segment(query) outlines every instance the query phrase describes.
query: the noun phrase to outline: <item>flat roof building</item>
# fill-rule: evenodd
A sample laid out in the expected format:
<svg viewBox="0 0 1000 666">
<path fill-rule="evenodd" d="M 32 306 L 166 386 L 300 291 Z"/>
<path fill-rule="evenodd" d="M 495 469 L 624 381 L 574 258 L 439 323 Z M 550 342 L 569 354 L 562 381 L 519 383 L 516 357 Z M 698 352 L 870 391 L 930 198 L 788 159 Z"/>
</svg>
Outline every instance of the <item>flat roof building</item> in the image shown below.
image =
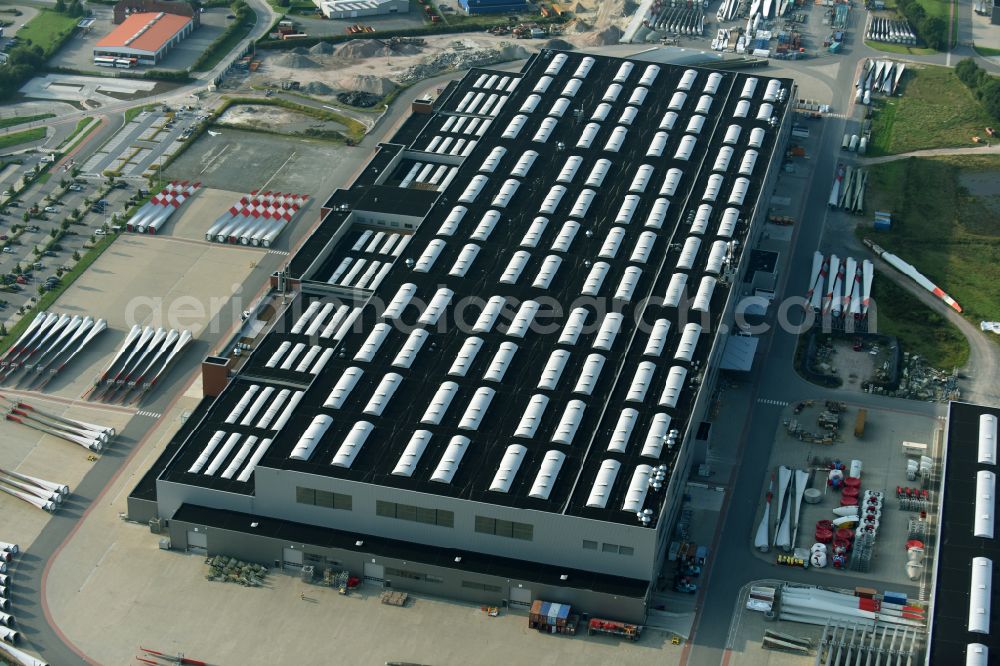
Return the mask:
<svg viewBox="0 0 1000 666">
<path fill-rule="evenodd" d="M 991 613 L 992 587 L 1000 560 L 1000 536 L 994 527 L 996 510 L 997 440 L 1000 408 L 955 402 L 949 404 L 943 471 L 943 495 L 937 519 L 939 529 L 935 550 L 930 636 L 926 663 L 930 666 L 947 663 L 983 666 L 996 663 L 1000 648 L 1000 629 Z"/>
<path fill-rule="evenodd" d="M 94 48 L 95 65 L 107 64 L 107 58 L 133 60 L 133 64 L 154 65 L 160 62 L 170 50 L 194 30 L 194 22 L 191 17 L 163 12 L 151 13 L 130 13 L 124 21 L 96 44 Z"/>
<path fill-rule="evenodd" d="M 704 461 L 710 400 L 749 251 L 757 239 L 791 122 L 791 80 L 545 50 L 517 73 L 474 69 L 436 101 L 431 114 L 411 116 L 392 143 L 383 144 L 353 184 L 328 198 L 321 223 L 275 282 L 294 296 L 272 320 L 242 368 L 217 398 L 205 400 L 129 498 L 130 517 L 168 522 L 172 547 L 202 549 L 294 566 L 347 567 L 371 581 L 483 602 L 529 605 L 534 598 L 571 603 L 635 621 L 644 617 L 651 581 L 656 581 L 692 463 Z"/>
<path fill-rule="evenodd" d="M 409 9 L 409 0 L 313 0 L 325 18 L 337 20 L 360 18 L 364 17 L 400 13 L 407 13 Z"/>
</svg>

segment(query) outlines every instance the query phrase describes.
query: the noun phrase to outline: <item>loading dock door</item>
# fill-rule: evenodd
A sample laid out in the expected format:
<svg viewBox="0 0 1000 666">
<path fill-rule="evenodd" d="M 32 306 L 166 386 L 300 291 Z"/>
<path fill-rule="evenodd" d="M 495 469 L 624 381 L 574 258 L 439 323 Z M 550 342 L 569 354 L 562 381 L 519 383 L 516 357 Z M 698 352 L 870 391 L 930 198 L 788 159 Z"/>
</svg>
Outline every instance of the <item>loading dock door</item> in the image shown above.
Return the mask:
<svg viewBox="0 0 1000 666">
<path fill-rule="evenodd" d="M 512 586 L 510 589 L 509 602 L 510 606 L 516 606 L 526 608 L 530 608 L 532 601 L 532 593 L 530 589 L 526 588 Z"/>
<path fill-rule="evenodd" d="M 371 563 L 364 563 L 364 578 L 365 582 L 384 586 L 385 580 L 384 566 Z"/>
<path fill-rule="evenodd" d="M 286 568 L 292 567 L 299 568 L 303 566 L 303 553 L 301 550 L 285 547 L 283 550 L 283 566 Z"/>
<path fill-rule="evenodd" d="M 188 550 L 196 552 L 200 552 L 207 553 L 207 533 L 203 532 L 197 532 L 190 530 L 187 533 Z"/>
</svg>

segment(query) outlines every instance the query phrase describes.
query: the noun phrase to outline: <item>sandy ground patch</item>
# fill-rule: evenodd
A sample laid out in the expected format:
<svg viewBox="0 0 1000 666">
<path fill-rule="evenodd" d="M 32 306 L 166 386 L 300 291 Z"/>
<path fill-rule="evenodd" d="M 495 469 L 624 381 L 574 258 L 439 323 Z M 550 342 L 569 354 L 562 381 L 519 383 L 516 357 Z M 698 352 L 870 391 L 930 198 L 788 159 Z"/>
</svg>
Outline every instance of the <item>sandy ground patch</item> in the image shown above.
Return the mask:
<svg viewBox="0 0 1000 666">
<path fill-rule="evenodd" d="M 263 85 L 288 80 L 298 81 L 303 87 L 313 82 L 322 83 L 336 90 L 346 90 L 341 84 L 352 77 L 370 75 L 387 78 L 395 82 L 401 81 L 411 67 L 423 64 L 441 54 L 468 52 L 480 49 L 499 49 L 506 46 L 535 50 L 547 40 L 512 40 L 508 37 L 477 33 L 473 34 L 434 36 L 426 38 L 426 44 L 413 54 L 407 55 L 385 49 L 371 53 L 361 50 L 367 57 L 343 57 L 337 54 L 346 47 L 342 46 L 332 55 L 310 53 L 297 60 L 310 66 L 288 68 L 280 63 L 297 61 L 286 52 L 259 51 L 259 55 L 263 57 L 263 63 L 259 70 L 248 78 L 249 85 Z M 319 66 L 309 65 L 307 60 Z"/>
<path fill-rule="evenodd" d="M 338 132 L 347 129 L 344 125 L 335 122 L 323 121 L 298 113 L 277 107 L 253 105 L 240 105 L 228 108 L 217 122 L 220 124 L 243 129 L 262 129 L 287 134 L 296 134 L 314 130 L 326 132 Z"/>
</svg>

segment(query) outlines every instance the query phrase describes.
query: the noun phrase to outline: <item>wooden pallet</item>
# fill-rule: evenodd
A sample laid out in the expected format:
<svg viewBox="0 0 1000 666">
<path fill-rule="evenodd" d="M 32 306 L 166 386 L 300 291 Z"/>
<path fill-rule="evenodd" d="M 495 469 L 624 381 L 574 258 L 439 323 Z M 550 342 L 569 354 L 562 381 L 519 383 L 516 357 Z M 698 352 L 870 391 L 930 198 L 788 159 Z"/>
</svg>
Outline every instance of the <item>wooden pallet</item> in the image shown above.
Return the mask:
<svg viewBox="0 0 1000 666">
<path fill-rule="evenodd" d="M 401 607 L 406 605 L 408 598 L 408 594 L 404 592 L 386 591 L 381 594 L 380 599 L 382 604 L 397 606 Z"/>
</svg>

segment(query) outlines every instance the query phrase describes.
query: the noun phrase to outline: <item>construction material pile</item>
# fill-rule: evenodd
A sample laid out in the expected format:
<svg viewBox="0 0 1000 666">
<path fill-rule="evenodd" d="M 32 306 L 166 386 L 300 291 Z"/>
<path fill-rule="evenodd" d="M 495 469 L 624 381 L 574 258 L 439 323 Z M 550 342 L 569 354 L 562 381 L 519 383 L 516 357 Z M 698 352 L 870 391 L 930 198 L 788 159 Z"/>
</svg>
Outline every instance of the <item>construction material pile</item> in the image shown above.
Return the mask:
<svg viewBox="0 0 1000 666">
<path fill-rule="evenodd" d="M 146 327 L 134 325 L 110 363 L 89 393 L 89 398 L 106 402 L 136 402 L 152 389 L 158 380 L 167 373 L 169 368 L 191 341 L 193 337 L 191 331 Z"/>
<path fill-rule="evenodd" d="M 273 64 L 277 66 L 292 69 L 304 69 L 321 68 L 320 64 L 306 55 L 290 52 L 278 56 L 274 58 Z"/>
<path fill-rule="evenodd" d="M 52 482 L 12 471 L 0 469 L 0 491 L 29 503 L 38 508 L 48 511 L 55 511 L 69 492 L 68 486 Z M 12 544 L 3 544 L 7 547 Z M 4 571 L 7 566 L 3 564 Z M 16 549 L 16 545 L 12 546 Z"/>
<path fill-rule="evenodd" d="M 805 296 L 814 312 L 838 318 L 850 314 L 856 321 L 867 317 L 870 303 L 874 266 L 870 260 L 859 261 L 850 257 L 842 260 L 834 254 L 827 257 L 816 251 L 814 255 L 809 288 Z"/>
<path fill-rule="evenodd" d="M 241 198 L 215 220 L 206 233 L 206 240 L 227 243 L 269 247 L 307 201 L 308 195 L 254 190 Z"/>
<path fill-rule="evenodd" d="M 64 369 L 93 339 L 108 327 L 104 319 L 95 320 L 89 316 L 69 315 L 42 311 L 37 314 L 23 333 L 0 361 L 0 371 L 2 375 L 2 382 L 6 382 L 22 369 L 26 372 L 20 378 L 20 383 L 25 383 L 35 390 L 41 390 L 53 377 Z"/>
<path fill-rule="evenodd" d="M 509 45 L 499 49 L 489 48 L 466 50 L 453 50 L 443 52 L 429 59 L 423 63 L 409 67 L 399 78 L 400 83 L 407 84 L 437 75 L 446 70 L 461 70 L 482 67 L 502 62 L 526 58 L 530 55 L 528 51 L 520 46 Z"/>
<path fill-rule="evenodd" d="M 143 205 L 126 223 L 126 230 L 134 232 L 156 234 L 172 215 L 187 199 L 191 197 L 200 186 L 201 182 L 191 183 L 187 181 L 172 181 L 168 186 L 152 197 L 150 201 Z"/>
<path fill-rule="evenodd" d="M 370 93 L 355 91 L 337 93 L 337 100 L 342 103 L 360 108 L 370 108 L 375 106 L 382 100 L 381 96 Z"/>
<path fill-rule="evenodd" d="M 337 81 L 337 86 L 342 89 L 348 91 L 356 91 L 380 96 L 385 96 L 396 90 L 397 85 L 387 78 L 371 75 L 355 75 L 341 79 Z"/>
<path fill-rule="evenodd" d="M 267 577 L 268 569 L 261 565 L 241 561 L 234 558 L 219 555 L 208 559 L 206 563 L 209 567 L 209 571 L 205 578 L 210 581 L 232 582 L 251 587 L 259 587 Z"/>
</svg>

